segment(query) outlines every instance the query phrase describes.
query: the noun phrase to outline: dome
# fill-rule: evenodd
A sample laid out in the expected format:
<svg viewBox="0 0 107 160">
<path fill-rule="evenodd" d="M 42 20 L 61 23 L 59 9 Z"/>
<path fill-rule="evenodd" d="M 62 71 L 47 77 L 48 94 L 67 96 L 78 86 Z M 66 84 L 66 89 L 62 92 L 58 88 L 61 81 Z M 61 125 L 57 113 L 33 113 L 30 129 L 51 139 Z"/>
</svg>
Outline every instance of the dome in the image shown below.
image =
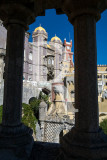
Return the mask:
<svg viewBox="0 0 107 160">
<path fill-rule="evenodd" d="M 42 27 L 40 26 L 36 28 L 35 28 L 34 32 L 40 31 L 44 31 L 46 34 L 46 30 Z"/>
<path fill-rule="evenodd" d="M 61 39 L 55 35 L 55 37 L 51 38 L 51 42 L 58 42 L 62 43 Z"/>
</svg>

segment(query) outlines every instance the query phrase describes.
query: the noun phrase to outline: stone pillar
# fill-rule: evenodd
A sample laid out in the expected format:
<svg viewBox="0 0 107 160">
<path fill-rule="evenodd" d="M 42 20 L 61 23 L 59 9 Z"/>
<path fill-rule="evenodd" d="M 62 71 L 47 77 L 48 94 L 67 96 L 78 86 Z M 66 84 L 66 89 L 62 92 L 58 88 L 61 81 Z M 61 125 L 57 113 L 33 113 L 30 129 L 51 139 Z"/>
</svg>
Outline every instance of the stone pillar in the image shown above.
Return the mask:
<svg viewBox="0 0 107 160">
<path fill-rule="evenodd" d="M 2 15 L 0 14 L 0 18 L 4 21 L 4 25 L 7 29 L 7 40 L 6 57 L 5 62 L 4 83 L 4 95 L 3 112 L 3 116 L 2 123 L 0 126 L 0 159 L 4 159 L 5 160 L 9 159 L 26 160 L 29 158 L 31 153 L 34 141 L 32 135 L 32 131 L 33 130 L 21 123 L 22 107 L 22 92 L 23 72 L 23 68 L 24 48 L 24 44 L 25 30 L 29 29 L 28 28 L 27 25 L 33 22 L 35 18 L 35 17 L 32 16 L 33 14 L 31 10 L 22 4 L 7 3 L 3 4 L 1 2 L 0 8 L 0 12 Z M 31 20 L 29 18 L 30 16 Z"/>
<path fill-rule="evenodd" d="M 41 132 L 41 140 L 44 141 L 44 136 L 45 124 L 47 112 L 47 104 L 43 101 L 42 101 L 39 106 L 39 120 Z"/>
<path fill-rule="evenodd" d="M 23 69 L 24 45 L 25 29 L 22 25 L 12 23 L 14 24 L 8 24 L 7 31 L 7 44 L 6 53 L 5 66 L 4 85 L 4 94 L 3 113 L 3 118 L 2 125 L 7 126 L 16 126 L 21 124 L 22 105 L 22 92 L 23 74 Z"/>
<path fill-rule="evenodd" d="M 100 17 L 100 11 L 95 8 L 95 3 L 90 2 L 80 4 L 80 9 L 78 8 L 78 4 L 77 4 L 72 1 L 67 1 L 69 5 L 67 4 L 68 9 L 67 12 L 70 22 L 73 24 L 74 28 L 74 39 L 75 49 L 74 53 L 75 65 L 75 108 L 79 110 L 75 114 L 75 125 L 67 135 L 65 135 L 61 143 L 64 156 L 64 159 L 68 160 L 71 159 L 100 159 L 107 158 L 107 136 L 104 135 L 103 131 L 99 128 L 98 107 L 98 100 L 97 77 L 97 62 L 96 39 L 96 22 Z M 70 4 L 71 3 L 74 8 L 73 9 L 70 5 Z M 93 6 L 94 4 L 94 8 L 91 8 L 91 4 Z M 71 7 L 71 14 L 70 11 L 70 7 Z"/>
<path fill-rule="evenodd" d="M 92 132 L 97 132 L 99 128 L 98 108 L 98 102 L 97 83 L 97 60 L 96 41 L 96 24 L 95 17 L 91 15 L 83 15 L 78 17 L 77 17 L 74 22 L 74 33 L 75 53 L 75 103 L 76 109 L 78 109 L 80 111 L 75 114 L 75 126 L 79 131 Z"/>
</svg>

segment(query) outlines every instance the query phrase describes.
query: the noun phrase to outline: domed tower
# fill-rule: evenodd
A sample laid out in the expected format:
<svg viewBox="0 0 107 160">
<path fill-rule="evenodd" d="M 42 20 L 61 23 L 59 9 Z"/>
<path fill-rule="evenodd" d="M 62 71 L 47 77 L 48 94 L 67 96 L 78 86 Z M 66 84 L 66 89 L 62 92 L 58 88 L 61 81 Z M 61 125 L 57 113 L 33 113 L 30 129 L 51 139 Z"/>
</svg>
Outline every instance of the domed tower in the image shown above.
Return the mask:
<svg viewBox="0 0 107 160">
<path fill-rule="evenodd" d="M 55 77 L 56 81 L 61 81 L 62 80 L 61 73 L 62 68 L 61 67 L 62 57 L 63 45 L 61 39 L 55 35 L 55 37 L 52 37 L 50 43 L 49 43 L 52 48 L 54 49 L 55 57 L 55 64 L 54 68 L 55 72 Z"/>
<path fill-rule="evenodd" d="M 45 42 L 43 43 L 47 42 L 48 36 L 48 35 L 46 31 L 42 26 L 41 28 L 41 24 L 39 27 L 35 28 L 35 29 L 32 36 L 34 44 L 36 42 L 42 43 L 40 42 Z"/>
<path fill-rule="evenodd" d="M 52 46 L 53 46 L 61 52 L 62 50 L 62 44 L 63 46 L 61 39 L 55 35 L 55 36 L 51 38 L 51 40 L 49 44 Z"/>
<path fill-rule="evenodd" d="M 32 36 L 33 40 L 33 65 L 34 63 L 33 68 L 33 80 L 36 81 L 42 81 L 47 80 L 47 69 L 45 65 L 44 64 L 44 58 L 46 55 L 47 54 L 46 49 L 44 46 L 48 44 L 47 43 L 48 35 L 46 31 L 43 27 L 40 26 L 36 28 L 35 29 Z"/>
</svg>

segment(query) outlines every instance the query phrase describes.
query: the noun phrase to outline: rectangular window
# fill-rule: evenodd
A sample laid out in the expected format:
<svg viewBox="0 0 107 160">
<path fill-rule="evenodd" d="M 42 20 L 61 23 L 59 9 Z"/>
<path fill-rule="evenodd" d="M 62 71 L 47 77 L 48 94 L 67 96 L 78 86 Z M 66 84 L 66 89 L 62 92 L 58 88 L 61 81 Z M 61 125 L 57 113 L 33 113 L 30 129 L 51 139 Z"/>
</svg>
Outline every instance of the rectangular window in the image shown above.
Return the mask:
<svg viewBox="0 0 107 160">
<path fill-rule="evenodd" d="M 32 53 L 30 51 L 29 56 L 29 60 L 32 60 Z"/>
<path fill-rule="evenodd" d="M 32 71 L 32 64 L 29 64 L 29 71 Z"/>
</svg>

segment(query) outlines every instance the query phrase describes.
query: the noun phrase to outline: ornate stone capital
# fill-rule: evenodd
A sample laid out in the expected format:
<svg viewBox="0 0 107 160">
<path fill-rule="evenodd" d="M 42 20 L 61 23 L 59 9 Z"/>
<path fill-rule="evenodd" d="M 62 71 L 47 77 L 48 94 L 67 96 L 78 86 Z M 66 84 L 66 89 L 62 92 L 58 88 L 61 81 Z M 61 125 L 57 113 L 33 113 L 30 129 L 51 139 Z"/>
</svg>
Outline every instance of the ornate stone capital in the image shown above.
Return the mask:
<svg viewBox="0 0 107 160">
<path fill-rule="evenodd" d="M 106 8 L 106 2 L 107 4 L 106 0 L 86 0 L 88 1 L 84 0 L 63 0 L 62 10 L 67 14 L 69 21 L 73 24 L 74 21 L 76 17 L 86 14 L 91 15 L 93 15 L 95 18 L 97 22 L 100 18 L 100 13 L 104 11 Z"/>
<path fill-rule="evenodd" d="M 8 1 L 9 2 L 3 2 L 5 3 L 1 2 L 0 5 L 0 18 L 3 20 L 4 24 L 4 25 L 7 29 L 8 24 L 19 24 L 25 27 L 26 31 L 28 29 L 28 25 L 34 22 L 35 21 L 35 17 L 34 13 L 33 8 L 31 8 L 27 6 L 29 4 L 19 3 L 12 3 Z"/>
</svg>

